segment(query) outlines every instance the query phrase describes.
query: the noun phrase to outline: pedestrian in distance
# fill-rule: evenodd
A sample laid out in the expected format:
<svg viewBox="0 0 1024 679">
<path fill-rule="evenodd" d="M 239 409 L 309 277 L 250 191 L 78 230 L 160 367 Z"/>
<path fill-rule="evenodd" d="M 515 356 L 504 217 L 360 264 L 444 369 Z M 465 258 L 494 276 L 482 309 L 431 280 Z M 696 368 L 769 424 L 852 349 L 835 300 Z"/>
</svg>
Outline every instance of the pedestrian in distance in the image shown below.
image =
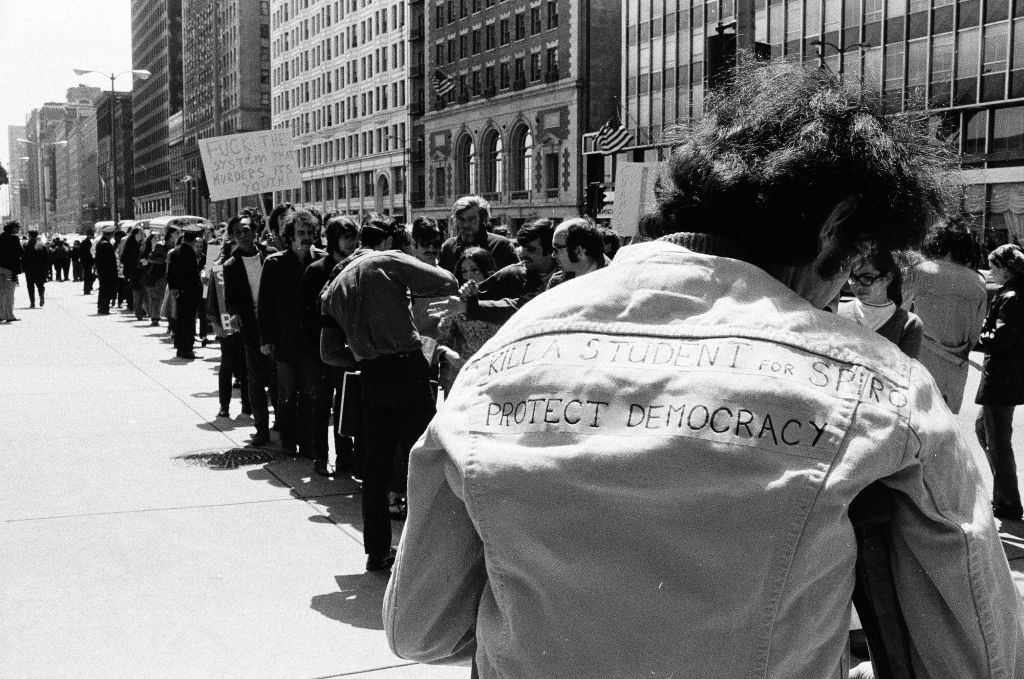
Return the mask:
<svg viewBox="0 0 1024 679">
<path fill-rule="evenodd" d="M 83 294 L 88 295 L 92 293 L 93 288 L 96 278 L 96 274 L 94 268 L 95 260 L 93 252 L 93 242 L 91 236 L 87 234 L 84 238 L 78 245 L 79 260 L 81 268 L 83 285 Z"/>
<path fill-rule="evenodd" d="M 490 205 L 482 196 L 471 195 L 459 198 L 452 206 L 451 213 L 456 226 L 457 233 L 449 238 L 442 244 L 439 256 L 439 265 L 453 274 L 455 265 L 463 250 L 469 247 L 482 247 L 490 252 L 498 269 L 514 264 L 518 261 L 513 243 L 507 238 L 488 232 L 487 227 L 490 220 Z"/>
<path fill-rule="evenodd" d="M 174 325 L 174 344 L 177 357 L 188 360 L 195 360 L 194 346 L 197 315 L 202 294 L 198 251 L 203 242 L 199 237 L 203 229 L 195 225 L 187 225 L 182 228 L 181 243 L 168 255 L 167 278 L 167 288 L 174 297 L 177 315 Z"/>
<path fill-rule="evenodd" d="M 161 316 L 161 308 L 166 285 L 166 265 L 167 251 L 166 246 L 158 234 L 152 233 L 147 237 L 142 250 L 140 264 L 142 268 L 142 283 L 145 293 L 146 303 L 152 327 L 158 326 Z"/>
<path fill-rule="evenodd" d="M 54 280 L 61 282 L 65 282 L 69 280 L 69 274 L 70 262 L 68 246 L 65 239 L 57 237 L 50 246 L 50 256 L 54 271 Z"/>
<path fill-rule="evenodd" d="M 116 228 L 113 235 L 113 242 L 117 267 L 117 283 L 114 298 L 117 308 L 122 308 L 126 302 L 131 311 L 131 301 L 130 292 L 124 272 L 124 268 L 122 260 L 122 255 L 127 242 L 125 238 L 125 232 L 119 228 Z"/>
<path fill-rule="evenodd" d="M 102 315 L 108 315 L 110 307 L 116 297 L 118 282 L 118 266 L 114 247 L 112 240 L 115 229 L 114 225 L 110 224 L 102 229 L 100 239 L 96 244 L 95 263 L 96 273 L 99 283 L 99 288 L 97 302 L 97 314 Z"/>
<path fill-rule="evenodd" d="M 926 257 L 912 266 L 904 283 L 903 306 L 921 318 L 923 325 L 922 349 L 918 358 L 930 372 L 952 413 L 959 413 L 968 375 L 969 355 L 978 341 L 987 308 L 987 293 L 982 277 L 971 267 L 977 258 L 977 246 L 971 233 L 961 220 L 957 219 L 945 223 L 927 237 L 923 252 Z"/>
<path fill-rule="evenodd" d="M 20 222 L 12 221 L 3 225 L 3 231 L 0 235 L 0 322 L 7 323 L 20 320 L 14 316 L 14 302 L 15 290 L 18 284 L 18 277 L 22 270 L 22 260 L 23 248 L 18 234 L 20 230 Z"/>
<path fill-rule="evenodd" d="M 656 199 L 663 232 L 657 241 L 624 247 L 609 266 L 560 285 L 522 307 L 468 364 L 410 458 L 409 515 L 384 601 L 384 628 L 395 654 L 420 663 L 468 663 L 475 659 L 481 679 L 501 677 L 847 677 L 851 591 L 874 582 L 856 576 L 860 551 L 848 509 L 867 488 L 881 491 L 893 507 L 877 573 L 892 580 L 893 624 L 907 639 L 897 658 L 918 677 L 1024 677 L 1024 611 L 971 453 L 926 369 L 878 334 L 826 312 L 860 256 L 915 248 L 957 195 L 946 184 L 955 158 L 924 123 L 891 115 L 827 70 L 779 60 L 763 64 L 750 59 L 737 64 L 734 78 L 709 98 L 704 116 L 675 138 Z"/>
<path fill-rule="evenodd" d="M 24 274 L 30 302 L 30 308 L 36 308 L 36 293 L 38 293 L 39 304 L 41 308 L 45 303 L 45 287 L 50 269 L 50 257 L 48 248 L 39 239 L 39 232 L 35 229 L 28 229 L 28 241 L 25 243 L 22 258 L 22 267 Z"/>
<path fill-rule="evenodd" d="M 68 257 L 71 268 L 73 282 L 78 282 L 82 281 L 82 273 L 81 258 L 79 248 L 80 241 L 75 241 L 68 245 Z"/>
<path fill-rule="evenodd" d="M 985 451 L 993 473 L 992 507 L 996 518 L 1019 521 L 1024 515 L 1020 495 L 1012 442 L 1012 426 L 1015 407 L 1024 403 L 1024 290 L 1024 251 L 1019 245 L 1007 244 L 994 249 L 988 256 L 991 280 L 1001 286 L 992 301 L 980 333 L 979 349 L 985 353 L 981 379 L 975 401 L 982 406 L 976 422 L 976 433 L 980 444 Z"/>
<path fill-rule="evenodd" d="M 145 319 L 146 309 L 144 290 L 142 279 L 142 268 L 140 264 L 144 233 L 141 227 L 132 227 L 126 239 L 120 258 L 124 275 L 129 292 L 127 308 L 134 313 L 136 318 L 139 322 Z"/>
</svg>

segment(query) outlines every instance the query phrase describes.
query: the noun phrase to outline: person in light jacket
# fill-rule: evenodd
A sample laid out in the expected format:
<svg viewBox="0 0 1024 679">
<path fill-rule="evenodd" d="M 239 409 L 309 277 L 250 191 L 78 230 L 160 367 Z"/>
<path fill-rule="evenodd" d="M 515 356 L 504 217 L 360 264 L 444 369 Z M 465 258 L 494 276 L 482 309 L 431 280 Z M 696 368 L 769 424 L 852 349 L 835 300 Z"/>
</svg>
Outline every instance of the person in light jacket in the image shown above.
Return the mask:
<svg viewBox="0 0 1024 679">
<path fill-rule="evenodd" d="M 702 120 L 676 141 L 657 193 L 663 238 L 622 249 L 609 266 L 562 284 L 522 307 L 468 363 L 411 456 L 407 522 L 384 601 L 384 628 L 394 653 L 417 662 L 469 664 L 474 658 L 481 678 L 702 677 L 840 678 L 848 675 L 847 641 L 858 548 L 847 509 L 866 487 L 885 488 L 895 506 L 888 532 L 889 564 L 908 642 L 906 657 L 917 677 L 1024 677 L 1024 615 L 978 471 L 953 418 L 925 369 L 875 332 L 825 312 L 861 255 L 916 247 L 952 196 L 943 185 L 951 159 L 943 146 L 905 119 L 887 117 L 828 71 L 782 62 L 739 64 L 734 81 L 712 99 Z"/>
<path fill-rule="evenodd" d="M 921 318 L 923 325 L 922 349 L 919 358 L 934 378 L 944 399 L 953 413 L 959 413 L 967 380 L 969 354 L 977 343 L 986 312 L 987 300 L 985 285 L 979 273 L 969 266 L 975 261 L 977 247 L 969 230 L 958 219 L 943 225 L 927 238 L 923 252 L 928 257 L 914 264 L 909 271 L 904 283 L 903 306 Z"/>
</svg>

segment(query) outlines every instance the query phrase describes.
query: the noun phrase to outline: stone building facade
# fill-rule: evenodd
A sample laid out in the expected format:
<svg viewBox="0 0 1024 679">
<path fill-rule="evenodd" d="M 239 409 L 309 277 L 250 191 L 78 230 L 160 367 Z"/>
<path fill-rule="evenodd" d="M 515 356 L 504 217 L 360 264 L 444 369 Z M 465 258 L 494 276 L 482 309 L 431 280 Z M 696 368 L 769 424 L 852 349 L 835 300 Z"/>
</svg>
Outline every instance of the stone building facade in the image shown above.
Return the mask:
<svg viewBox="0 0 1024 679">
<path fill-rule="evenodd" d="M 524 3 L 505 0 L 427 0 L 425 50 L 428 87 L 423 137 L 425 190 L 423 213 L 447 224 L 450 204 L 461 194 L 482 194 L 491 204 L 491 219 L 515 229 L 527 220 L 540 216 L 561 219 L 580 215 L 584 181 L 584 161 L 580 143 L 582 135 L 601 126 L 616 109 L 619 86 L 619 55 L 605 46 L 620 44 L 621 1 L 617 0 L 532 0 Z M 434 80 L 450 79 L 455 89 L 439 97 Z"/>
</svg>

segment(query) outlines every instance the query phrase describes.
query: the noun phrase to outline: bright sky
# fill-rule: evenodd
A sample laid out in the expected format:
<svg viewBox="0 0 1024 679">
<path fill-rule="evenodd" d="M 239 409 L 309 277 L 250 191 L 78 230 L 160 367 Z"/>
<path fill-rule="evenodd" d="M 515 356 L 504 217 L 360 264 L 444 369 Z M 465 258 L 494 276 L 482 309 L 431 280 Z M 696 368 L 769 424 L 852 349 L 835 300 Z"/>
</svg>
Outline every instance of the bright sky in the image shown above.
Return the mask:
<svg viewBox="0 0 1024 679">
<path fill-rule="evenodd" d="M 29 112 L 48 101 L 65 101 L 67 88 L 82 84 L 109 89 L 109 79 L 94 74 L 78 77 L 73 72 L 74 68 L 93 69 L 110 73 L 131 69 L 131 0 L 0 0 L 0 164 L 9 169 L 8 125 L 23 125 Z M 117 80 L 117 89 L 130 89 L 132 83 L 127 75 Z M 4 213 L 5 201 L 0 197 L 0 214 Z"/>
</svg>

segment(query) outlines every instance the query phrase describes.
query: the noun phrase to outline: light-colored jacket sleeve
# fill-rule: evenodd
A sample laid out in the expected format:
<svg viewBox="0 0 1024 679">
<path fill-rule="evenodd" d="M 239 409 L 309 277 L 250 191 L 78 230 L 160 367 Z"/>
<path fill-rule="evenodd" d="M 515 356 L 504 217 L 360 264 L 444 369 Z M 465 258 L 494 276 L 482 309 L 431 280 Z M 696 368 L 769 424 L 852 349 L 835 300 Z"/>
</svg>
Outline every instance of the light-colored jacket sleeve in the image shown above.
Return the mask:
<svg viewBox="0 0 1024 679">
<path fill-rule="evenodd" d="M 984 677 L 988 679 L 1015 679 L 1024 677 L 1024 607 L 1017 591 L 993 519 L 987 493 L 969 449 L 941 397 L 918 377 L 909 399 L 914 408 L 905 455 L 898 471 L 884 482 L 893 489 L 896 504 L 892 538 L 892 562 L 902 614 L 906 622 L 916 676 L 926 678 L 955 677 Z"/>
<path fill-rule="evenodd" d="M 433 425 L 410 455 L 409 477 L 416 480 L 408 488 L 408 516 L 397 557 L 385 596 L 383 613 L 386 634 L 393 651 L 397 656 L 424 663 L 468 664 L 476 649 L 475 634 L 478 604 L 487 582 L 484 564 L 483 545 L 470 518 L 464 500 L 461 474 L 434 434 Z"/>
</svg>

